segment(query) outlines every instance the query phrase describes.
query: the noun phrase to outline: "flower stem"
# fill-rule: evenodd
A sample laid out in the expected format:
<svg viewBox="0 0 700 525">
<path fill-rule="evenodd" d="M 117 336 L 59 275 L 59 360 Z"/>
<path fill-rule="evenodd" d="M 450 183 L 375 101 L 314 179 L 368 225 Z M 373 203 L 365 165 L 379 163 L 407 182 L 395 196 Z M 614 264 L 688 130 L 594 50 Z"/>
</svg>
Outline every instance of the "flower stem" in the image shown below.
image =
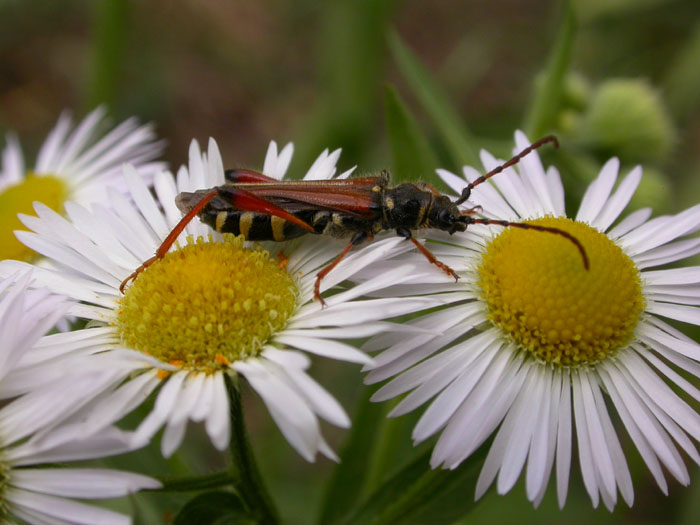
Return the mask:
<svg viewBox="0 0 700 525">
<path fill-rule="evenodd" d="M 275 525 L 280 522 L 276 509 L 263 483 L 262 478 L 257 468 L 248 439 L 244 421 L 240 391 L 229 375 L 225 373 L 225 381 L 230 400 L 231 434 L 231 439 L 229 447 L 232 458 L 232 474 L 237 477 L 236 488 L 241 497 L 248 506 L 251 513 L 255 514 L 258 524 Z"/>
<path fill-rule="evenodd" d="M 161 479 L 163 486 L 158 489 L 153 489 L 159 491 L 186 492 L 201 490 L 206 490 L 234 484 L 238 481 L 238 476 L 233 476 L 229 471 L 223 471 L 205 475 L 174 479 Z"/>
</svg>

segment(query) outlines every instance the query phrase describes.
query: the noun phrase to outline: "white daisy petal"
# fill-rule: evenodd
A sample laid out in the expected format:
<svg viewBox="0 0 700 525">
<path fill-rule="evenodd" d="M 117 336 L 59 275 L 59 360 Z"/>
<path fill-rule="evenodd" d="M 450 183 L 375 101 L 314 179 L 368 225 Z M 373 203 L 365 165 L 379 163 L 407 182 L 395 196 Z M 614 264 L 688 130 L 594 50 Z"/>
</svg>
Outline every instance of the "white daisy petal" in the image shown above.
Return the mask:
<svg viewBox="0 0 700 525">
<path fill-rule="evenodd" d="M 613 239 L 618 239 L 645 223 L 652 213 L 651 208 L 643 208 L 630 214 L 617 224 L 613 229 L 608 232 L 609 237 Z"/>
<path fill-rule="evenodd" d="M 522 158 L 519 164 L 520 168 L 520 175 L 522 180 L 529 184 L 540 205 L 540 212 L 544 214 L 553 214 L 556 210 L 555 203 L 557 199 L 550 194 L 550 186 L 547 182 L 545 171 L 541 162 L 539 156 L 536 152 L 532 153 Z M 520 131 L 516 131 L 515 136 L 515 140 L 516 146 L 513 152 L 514 155 L 530 146 L 531 142 L 528 139 L 525 134 Z"/>
<path fill-rule="evenodd" d="M 1 169 L 2 177 L 0 177 L 0 191 L 4 190 L 7 186 L 13 185 L 21 181 L 25 174 L 24 160 L 22 154 L 18 138 L 15 134 L 10 132 L 6 136 L 6 145 L 2 152 L 2 162 Z"/>
<path fill-rule="evenodd" d="M 439 169 L 435 171 L 440 177 L 457 195 L 461 194 L 462 190 L 468 185 L 467 181 L 463 178 L 459 177 L 451 172 L 443 169 Z"/>
<path fill-rule="evenodd" d="M 617 158 L 611 158 L 603 167 L 598 177 L 588 188 L 583 198 L 576 217 L 577 221 L 584 222 L 592 224 L 602 209 L 607 203 L 609 196 L 616 181 L 620 163 Z"/>
<path fill-rule="evenodd" d="M 49 134 L 46 140 L 41 147 L 37 156 L 36 165 L 35 169 L 37 173 L 44 173 L 51 170 L 51 166 L 57 164 L 58 160 L 57 158 L 60 153 L 60 147 L 72 124 L 72 119 L 68 111 L 63 111 L 56 125 Z"/>
<path fill-rule="evenodd" d="M 229 401 L 224 382 L 223 374 L 216 374 L 211 381 L 212 385 L 212 405 L 208 415 L 205 421 L 205 428 L 214 446 L 219 450 L 224 450 L 229 443 L 231 430 L 229 424 Z"/>
<path fill-rule="evenodd" d="M 261 361 L 252 361 L 246 363 L 238 362 L 235 366 L 237 371 L 244 375 L 251 385 L 262 398 L 280 429 L 292 446 L 308 461 L 314 460 L 320 434 L 316 417 L 297 392 L 296 392 L 275 376 L 274 369 L 265 368 Z"/>
<path fill-rule="evenodd" d="M 470 202 L 477 203 L 483 207 L 484 211 L 487 215 L 493 215 L 498 218 L 509 220 L 518 220 L 518 215 L 508 203 L 498 192 L 494 186 L 489 182 L 476 186 L 473 190 Z M 469 167 L 464 167 L 463 172 L 467 181 L 473 182 L 483 174 L 474 169 Z"/>
<path fill-rule="evenodd" d="M 608 200 L 592 222 L 591 225 L 602 231 L 606 231 L 610 226 L 619 216 L 629 202 L 641 181 L 642 173 L 641 167 L 637 166 L 623 180 L 613 195 Z"/>
<path fill-rule="evenodd" d="M 17 489 L 13 489 L 6 495 L 6 499 L 11 502 L 12 506 L 16 506 L 28 513 L 29 516 L 43 515 L 46 519 L 46 523 L 66 523 L 78 525 L 91 525 L 97 523 L 108 525 L 128 525 L 131 521 L 128 517 L 105 509 L 69 500 Z"/>
<path fill-rule="evenodd" d="M 13 485 L 21 489 L 30 490 L 56 496 L 81 498 L 86 499 L 97 499 L 123 496 L 146 488 L 151 489 L 159 488 L 161 484 L 152 478 L 131 473 L 104 469 L 26 469 L 20 470 L 13 474 Z"/>
<path fill-rule="evenodd" d="M 561 177 L 558 171 L 555 167 L 549 167 L 546 172 L 547 182 L 550 194 L 554 207 L 555 215 L 562 216 L 566 216 L 565 203 L 565 194 L 563 184 L 561 180 Z"/>
</svg>

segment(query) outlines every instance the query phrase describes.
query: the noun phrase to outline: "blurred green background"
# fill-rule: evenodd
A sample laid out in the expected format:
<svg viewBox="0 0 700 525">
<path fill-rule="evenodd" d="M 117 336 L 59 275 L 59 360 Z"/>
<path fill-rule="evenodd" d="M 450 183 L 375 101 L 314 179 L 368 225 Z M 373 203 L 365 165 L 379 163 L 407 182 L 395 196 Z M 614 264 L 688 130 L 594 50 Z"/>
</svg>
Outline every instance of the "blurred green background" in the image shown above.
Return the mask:
<svg viewBox="0 0 700 525">
<path fill-rule="evenodd" d="M 677 211 L 700 200 L 700 3 L 693 0 L 579 0 L 569 5 L 531 0 L 462 1 L 236 1 L 78 1 L 0 0 L 0 131 L 15 130 L 32 157 L 64 107 L 80 118 L 97 104 L 107 104 L 116 122 L 131 115 L 156 122 L 158 133 L 168 141 L 165 157 L 174 168 L 185 162 L 190 139 L 217 138 L 226 166 L 261 167 L 268 140 L 296 143 L 292 174 L 299 177 L 323 148 L 343 148 L 339 169 L 358 165 L 360 173 L 392 168 L 396 179 L 432 179 L 436 166 L 457 171 L 462 163 L 474 163 L 482 146 L 503 157 L 510 156 L 513 130 L 525 129 L 532 139 L 553 132 L 561 139 L 562 149 L 542 151 L 545 162 L 558 165 L 573 204 L 607 157 L 618 155 L 625 171 L 639 162 L 645 166 L 645 178 L 633 206 L 652 205 L 657 213 Z M 635 480 L 635 505 L 631 510 L 620 504 L 613 513 L 592 509 L 574 460 L 568 505 L 559 512 L 552 489 L 536 512 L 526 500 L 522 483 L 504 498 L 491 491 L 462 523 L 519 522 L 696 523 L 700 517 L 700 472 L 694 466 L 690 489 L 671 481 L 669 498 L 661 494 L 626 435 L 622 437 Z M 287 523 L 314 523 L 333 464 L 325 460 L 308 466 L 284 441 L 257 398 L 247 394 L 247 417 L 251 438 L 270 489 Z M 177 459 L 163 462 L 154 447 L 111 464 L 151 473 L 179 475 L 215 470 L 221 461 L 195 427 Z M 317 361 L 313 374 L 351 410 L 365 395 L 359 384 L 359 369 Z M 189 495 L 140 495 L 119 507 L 133 510 L 141 523 L 168 522 Z M 415 454 L 409 445 L 413 415 L 375 430 L 387 430 L 391 452 L 372 475 L 376 482 Z M 339 449 L 348 433 L 327 429 L 332 444 Z"/>
</svg>

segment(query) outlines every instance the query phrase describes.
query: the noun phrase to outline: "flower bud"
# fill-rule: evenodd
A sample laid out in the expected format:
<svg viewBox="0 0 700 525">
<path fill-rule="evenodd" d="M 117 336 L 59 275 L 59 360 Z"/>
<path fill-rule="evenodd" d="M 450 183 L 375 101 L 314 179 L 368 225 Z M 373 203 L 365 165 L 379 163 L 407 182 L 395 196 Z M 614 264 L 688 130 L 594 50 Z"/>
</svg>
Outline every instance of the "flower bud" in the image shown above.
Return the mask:
<svg viewBox="0 0 700 525">
<path fill-rule="evenodd" d="M 595 148 L 600 150 L 607 155 L 616 155 L 627 161 L 661 161 L 668 154 L 675 139 L 675 132 L 670 118 L 656 90 L 647 81 L 630 79 L 618 79 L 608 81 L 601 85 L 594 94 L 583 120 L 581 138 Z"/>
</svg>

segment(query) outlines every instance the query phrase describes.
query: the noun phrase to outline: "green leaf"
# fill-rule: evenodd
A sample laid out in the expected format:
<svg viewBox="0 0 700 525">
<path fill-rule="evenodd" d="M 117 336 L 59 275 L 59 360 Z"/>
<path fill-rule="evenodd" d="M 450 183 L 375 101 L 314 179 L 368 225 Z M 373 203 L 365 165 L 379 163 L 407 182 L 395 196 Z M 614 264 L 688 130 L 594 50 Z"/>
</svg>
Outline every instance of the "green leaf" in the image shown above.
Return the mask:
<svg viewBox="0 0 700 525">
<path fill-rule="evenodd" d="M 394 183 L 421 180 L 437 185 L 444 185 L 435 173 L 438 163 L 436 158 L 427 139 L 423 134 L 419 125 L 396 91 L 392 86 L 387 86 L 385 93 L 385 103 L 386 123 L 391 146 L 393 162 L 393 169 L 392 178 Z"/>
<path fill-rule="evenodd" d="M 422 455 L 384 483 L 344 525 L 374 524 L 415 524 L 430 523 L 431 525 L 450 524 L 466 514 L 477 505 L 473 497 L 477 479 L 487 450 L 487 446 L 483 446 L 455 470 L 431 469 L 429 465 L 430 452 Z"/>
<path fill-rule="evenodd" d="M 535 93 L 534 99 L 530 106 L 530 110 L 525 120 L 524 128 L 529 137 L 533 140 L 540 137 L 553 128 L 560 106 L 564 89 L 564 80 L 570 65 L 573 47 L 577 31 L 577 24 L 573 10 L 567 1 L 565 8 L 563 21 L 550 55 L 544 74 L 544 78 Z"/>
<path fill-rule="evenodd" d="M 254 517 L 247 512 L 243 503 L 237 495 L 229 492 L 208 492 L 197 496 L 188 501 L 175 518 L 173 525 L 189 525 L 195 523 L 199 525 L 221 525 L 236 524 L 245 525 L 258 523 Z"/>
<path fill-rule="evenodd" d="M 323 525 L 337 523 L 354 507 L 361 498 L 374 463 L 371 459 L 381 430 L 385 426 L 386 404 L 372 403 L 369 399 L 374 389 L 365 388 L 363 396 L 353 419 L 353 423 L 349 437 L 340 454 L 340 463 L 335 467 L 326 491 L 318 523 Z"/>
<path fill-rule="evenodd" d="M 460 168 L 465 165 L 478 166 L 479 160 L 475 146 L 475 140 L 459 116 L 458 112 L 451 105 L 447 97 L 432 79 L 429 73 L 403 42 L 395 31 L 391 31 L 388 35 L 389 45 L 398 67 L 418 101 L 432 120 L 445 143 L 448 152 L 456 168 Z"/>
<path fill-rule="evenodd" d="M 129 6 L 127 0 L 117 0 L 108 2 L 98 2 L 94 4 L 95 27 L 94 38 L 94 55 L 92 61 L 86 98 L 89 110 L 104 102 L 113 107 L 116 100 L 123 73 L 125 51 L 127 47 L 126 43 L 129 33 Z"/>
</svg>

